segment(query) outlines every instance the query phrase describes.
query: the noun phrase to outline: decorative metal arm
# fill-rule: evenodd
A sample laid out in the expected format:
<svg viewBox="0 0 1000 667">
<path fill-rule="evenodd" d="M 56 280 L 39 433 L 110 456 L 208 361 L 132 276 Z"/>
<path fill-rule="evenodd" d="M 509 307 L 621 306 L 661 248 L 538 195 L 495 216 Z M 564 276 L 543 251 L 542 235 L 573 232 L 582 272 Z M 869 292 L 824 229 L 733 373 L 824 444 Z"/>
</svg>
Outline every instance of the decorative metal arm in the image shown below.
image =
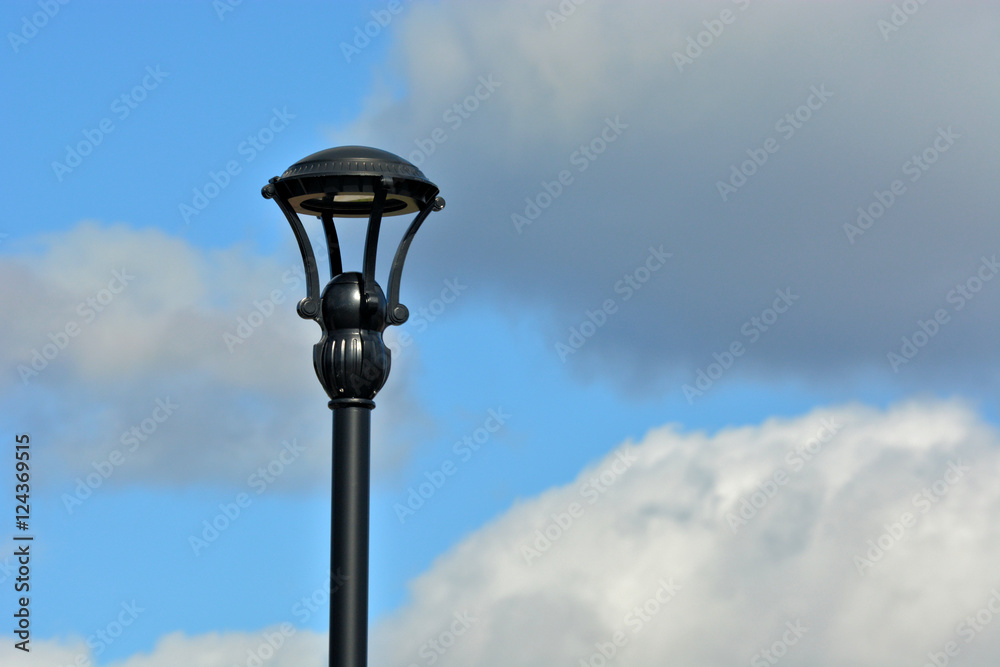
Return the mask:
<svg viewBox="0 0 1000 667">
<path fill-rule="evenodd" d="M 382 216 L 388 192 L 393 186 L 392 178 L 383 176 L 379 180 L 376 187 L 366 235 L 362 277 L 363 275 L 362 285 L 366 307 L 373 311 L 378 308 L 380 304 L 373 287 L 376 283 L 374 275 L 377 255 L 377 247 Z"/>
<path fill-rule="evenodd" d="M 409 246 L 418 230 L 431 211 L 441 211 L 445 206 L 445 200 L 441 197 L 437 197 L 426 204 L 409 226 L 397 250 L 390 269 L 388 285 L 387 325 L 400 325 L 406 322 L 409 316 L 409 311 L 399 300 L 399 293 L 402 270 Z"/>
<path fill-rule="evenodd" d="M 262 195 L 268 199 L 274 199 L 286 217 L 296 238 L 302 256 L 306 279 L 307 295 L 297 304 L 297 313 L 304 319 L 312 319 L 316 321 L 322 326 L 320 307 L 320 294 L 317 264 L 313 250 L 307 234 L 296 213 L 284 199 L 277 195 L 274 183 L 278 177 L 274 177 L 262 190 Z"/>
</svg>

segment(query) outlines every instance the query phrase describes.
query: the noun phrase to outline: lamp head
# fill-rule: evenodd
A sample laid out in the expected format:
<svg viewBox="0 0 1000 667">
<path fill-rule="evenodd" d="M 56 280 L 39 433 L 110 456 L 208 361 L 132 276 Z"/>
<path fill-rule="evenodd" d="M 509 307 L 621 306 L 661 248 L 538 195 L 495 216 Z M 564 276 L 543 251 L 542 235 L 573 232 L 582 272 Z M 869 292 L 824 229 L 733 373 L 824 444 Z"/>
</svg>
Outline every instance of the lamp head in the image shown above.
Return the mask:
<svg viewBox="0 0 1000 667">
<path fill-rule="evenodd" d="M 439 191 L 416 166 L 394 154 L 378 149 L 359 146 L 346 146 L 322 150 L 298 161 L 272 182 L 277 195 L 285 199 L 296 213 L 314 216 L 330 213 L 335 217 L 368 218 L 372 211 L 376 189 L 382 184 L 388 184 L 383 216 L 403 215 L 419 211 L 436 197 Z"/>
</svg>

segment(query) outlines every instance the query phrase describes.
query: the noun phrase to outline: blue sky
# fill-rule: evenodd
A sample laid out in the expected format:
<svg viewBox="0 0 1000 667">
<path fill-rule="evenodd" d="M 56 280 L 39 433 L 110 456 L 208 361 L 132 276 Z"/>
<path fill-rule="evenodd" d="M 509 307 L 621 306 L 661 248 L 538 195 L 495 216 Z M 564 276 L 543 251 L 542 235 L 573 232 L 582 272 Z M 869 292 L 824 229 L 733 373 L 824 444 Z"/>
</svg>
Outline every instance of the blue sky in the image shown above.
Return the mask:
<svg viewBox="0 0 1000 667">
<path fill-rule="evenodd" d="M 373 145 L 414 161 L 439 187 L 449 205 L 427 221 L 410 250 L 401 296 L 415 316 L 388 334 L 394 369 L 373 413 L 371 589 L 372 664 L 575 664 L 623 627 L 622 661 L 660 665 L 668 651 L 693 663 L 751 663 L 800 617 L 815 629 L 788 651 L 787 664 L 916 664 L 958 636 L 963 609 L 985 605 L 994 577 L 998 409 L 997 152 L 996 10 L 986 4 L 705 2 L 701 3 L 217 2 L 61 3 L 5 3 L 5 170 L 14 187 L 0 229 L 4 434 L 30 434 L 32 446 L 32 654 L 16 651 L 4 633 L 4 665 L 70 664 L 80 656 L 98 665 L 245 664 L 264 634 L 291 622 L 294 636 L 266 662 L 323 665 L 328 612 L 303 605 L 328 579 L 330 416 L 310 362 L 317 331 L 293 312 L 304 292 L 293 234 L 259 188 L 300 158 L 332 145 Z M 733 530 L 732 515 L 828 423 L 838 424 L 827 454 L 784 484 L 746 531 Z M 613 483 L 537 564 L 523 551 L 604 472 Z M 621 621 L 634 601 L 655 600 L 662 578 L 683 584 L 650 634 Z M 943 479 L 940 508 L 897 540 L 890 528 L 920 487 Z M 468 608 L 481 620 L 450 649 L 431 658 L 426 644 Z M 966 664 L 994 664 L 1000 643 L 992 625 L 963 647 Z M 0 532 L 0 604 L 13 609 L 12 528 Z M 885 530 L 896 548 L 894 567 L 859 566 L 856 557 Z M 346 267 L 359 270 L 364 229 L 348 219 L 340 227 Z M 407 221 L 384 223 L 378 270 L 381 282 Z M 132 603 L 143 610 L 112 642 L 86 644 Z M 410 516 L 399 509 L 449 463 L 455 471 Z M 622 452 L 635 450 L 637 472 L 608 473 Z M 955 480 L 948 466 L 963 455 L 974 471 Z M 13 520 L 13 485 L 8 478 L 0 511 Z M 875 637 L 871 608 L 883 609 L 885 633 Z M 249 320 L 260 323 L 238 344 L 226 344 Z M 731 644 L 720 648 L 709 627 L 728 628 Z"/>
</svg>

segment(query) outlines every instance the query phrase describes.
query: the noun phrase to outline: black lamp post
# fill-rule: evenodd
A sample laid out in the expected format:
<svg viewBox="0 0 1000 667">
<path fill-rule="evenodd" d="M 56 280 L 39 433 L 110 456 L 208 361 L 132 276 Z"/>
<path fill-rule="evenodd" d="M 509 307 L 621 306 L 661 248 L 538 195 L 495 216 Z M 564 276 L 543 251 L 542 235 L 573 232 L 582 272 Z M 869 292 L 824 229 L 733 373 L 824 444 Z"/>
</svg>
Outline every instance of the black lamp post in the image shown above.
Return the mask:
<svg viewBox="0 0 1000 667">
<path fill-rule="evenodd" d="M 298 161 L 262 189 L 263 197 L 275 200 L 291 226 L 303 257 L 308 293 L 296 306 L 300 317 L 318 322 L 323 335 L 314 348 L 314 366 L 319 380 L 329 396 L 333 419 L 333 466 L 331 572 L 343 572 L 345 583 L 331 598 L 329 663 L 331 667 L 366 667 L 367 652 L 370 437 L 370 411 L 375 405 L 372 399 L 386 382 L 390 368 L 390 353 L 381 335 L 387 326 L 405 323 L 409 310 L 399 302 L 399 287 L 403 264 L 412 239 L 428 215 L 445 207 L 438 188 L 414 165 L 393 154 L 373 148 L 350 146 L 324 150 Z M 378 238 L 382 216 L 417 213 L 400 242 L 389 273 L 388 300 L 374 277 Z M 344 272 L 333 217 L 368 218 L 362 273 Z M 330 261 L 331 279 L 320 295 L 317 266 L 312 247 L 298 214 L 321 217 Z"/>
</svg>

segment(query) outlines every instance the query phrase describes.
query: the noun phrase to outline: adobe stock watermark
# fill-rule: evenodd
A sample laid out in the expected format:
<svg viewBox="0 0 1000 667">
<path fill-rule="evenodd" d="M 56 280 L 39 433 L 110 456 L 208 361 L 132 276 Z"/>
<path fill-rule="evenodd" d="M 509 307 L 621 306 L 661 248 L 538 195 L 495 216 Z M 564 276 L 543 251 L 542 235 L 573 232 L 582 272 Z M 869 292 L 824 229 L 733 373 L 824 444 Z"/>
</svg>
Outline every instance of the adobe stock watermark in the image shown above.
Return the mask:
<svg viewBox="0 0 1000 667">
<path fill-rule="evenodd" d="M 570 327 L 568 337 L 565 342 L 561 341 L 555 343 L 555 351 L 564 364 L 568 357 L 581 349 L 607 322 L 609 317 L 619 311 L 619 304 L 613 296 L 604 300 L 598 309 L 585 311 L 583 319 L 577 324 Z M 662 243 L 658 248 L 649 245 L 647 258 L 632 271 L 623 275 L 612 287 L 614 293 L 622 295 L 622 302 L 628 301 L 650 280 L 654 273 L 660 270 L 674 254 L 663 251 Z"/>
<path fill-rule="evenodd" d="M 988 258 L 982 255 L 979 267 L 974 274 L 948 292 L 945 298 L 945 302 L 952 305 L 952 313 L 945 308 L 937 308 L 928 320 L 917 319 L 917 327 L 912 334 L 902 337 L 900 348 L 887 352 L 887 360 L 894 373 L 898 373 L 900 368 L 914 359 L 946 325 L 951 322 L 952 314 L 962 310 L 982 290 L 986 283 L 992 280 L 1000 271 L 1000 264 L 997 260 L 997 255 Z"/>
<path fill-rule="evenodd" d="M 287 621 L 276 625 L 273 630 L 267 630 L 261 633 L 259 643 L 247 649 L 245 659 L 239 663 L 235 663 L 234 667 L 261 667 L 275 656 L 297 632 L 295 625 Z M 338 568 L 335 573 L 331 572 L 324 585 L 317 588 L 308 595 L 301 598 L 292 605 L 290 612 L 304 626 L 316 612 L 328 612 L 330 597 L 338 591 L 349 578 Z"/>
<path fill-rule="evenodd" d="M 693 65 L 694 61 L 701 57 L 707 49 L 714 45 L 716 41 L 724 32 L 727 26 L 734 23 L 738 15 L 729 9 L 723 9 L 717 18 L 703 20 L 702 24 L 705 29 L 692 36 L 687 37 L 687 45 L 683 51 L 677 51 L 673 53 L 673 59 L 680 73 L 683 73 L 685 66 Z M 732 0 L 739 8 L 741 12 L 746 10 L 750 5 L 751 0 Z"/>
<path fill-rule="evenodd" d="M 417 651 L 418 657 L 422 659 L 423 665 L 432 666 L 453 647 L 457 644 L 466 633 L 478 622 L 478 618 L 468 611 L 468 609 L 461 612 L 454 612 L 447 627 L 421 644 Z M 420 667 L 420 663 L 412 662 L 407 667 Z"/>
<path fill-rule="evenodd" d="M 540 189 L 534 197 L 525 197 L 525 206 L 523 215 L 515 212 L 510 215 L 514 229 L 521 235 L 524 227 L 530 225 L 540 217 L 543 211 L 549 208 L 576 179 L 570 169 L 563 169 L 556 174 L 552 181 L 541 180 Z M 608 146 L 619 139 L 629 125 L 620 121 L 620 116 L 616 115 L 614 119 L 605 118 L 604 125 L 589 142 L 582 144 L 570 154 L 568 160 L 571 166 L 576 168 L 577 173 L 583 173 L 607 150 Z"/>
<path fill-rule="evenodd" d="M 873 193 L 874 200 L 868 204 L 857 208 L 857 217 L 855 223 L 844 223 L 843 228 L 850 244 L 854 244 L 856 239 L 873 227 L 876 222 L 881 219 L 908 190 L 907 186 L 902 179 L 894 179 L 883 192 L 877 189 Z M 904 176 L 908 176 L 910 184 L 920 180 L 942 156 L 954 146 L 956 140 L 963 137 L 952 130 L 952 125 L 946 129 L 938 127 L 937 135 L 926 148 L 918 154 L 914 154 L 902 164 L 901 169 Z"/>
<path fill-rule="evenodd" d="M 94 472 L 75 479 L 76 486 L 72 494 L 68 493 L 62 494 L 61 499 L 68 514 L 72 515 L 74 511 L 110 478 L 119 467 L 147 441 L 154 435 L 161 425 L 167 421 L 181 405 L 172 402 L 169 396 L 164 399 L 158 397 L 154 403 L 154 408 L 148 416 L 122 433 L 119 439 L 122 447 L 114 449 L 100 462 L 91 462 Z"/>
<path fill-rule="evenodd" d="M 776 664 L 786 655 L 791 647 L 796 645 L 809 629 L 804 627 L 801 620 L 797 619 L 794 623 L 786 620 L 784 632 L 769 647 L 762 649 L 751 657 L 750 663 L 751 667 L 765 667 Z"/>
<path fill-rule="evenodd" d="M 121 609 L 115 618 L 103 627 L 86 637 L 86 644 L 95 658 L 99 657 L 106 651 L 124 634 L 125 630 L 133 625 L 140 615 L 145 612 L 145 608 L 139 607 L 136 601 L 124 602 L 120 604 Z M 93 662 L 87 653 L 78 653 L 71 664 L 64 667 L 92 667 Z"/>
<path fill-rule="evenodd" d="M 199 556 L 211 544 L 217 541 L 221 535 L 238 520 L 253 503 L 253 498 L 247 493 L 239 492 L 231 502 L 218 504 L 219 512 L 210 519 L 203 520 L 200 535 L 190 534 L 187 541 L 195 556 Z M 257 495 L 261 494 L 282 475 L 289 466 L 299 459 L 306 449 L 297 443 L 296 439 L 282 441 L 282 451 L 248 476 L 247 484 Z"/>
<path fill-rule="evenodd" d="M 734 534 L 742 527 L 747 525 L 777 494 L 780 488 L 787 484 L 793 476 L 799 472 L 822 451 L 824 446 L 830 443 L 844 426 L 835 419 L 823 417 L 820 421 L 820 425 L 814 436 L 798 447 L 788 451 L 784 457 L 785 463 L 792 469 L 790 474 L 782 465 L 777 468 L 762 482 L 758 484 L 756 490 L 739 498 L 735 507 L 726 514 L 727 523 Z"/>
<path fill-rule="evenodd" d="M 324 584 L 314 590 L 309 595 L 304 596 L 294 603 L 290 611 L 303 626 L 317 613 L 326 613 L 329 609 L 329 603 L 331 596 L 337 593 L 349 579 L 338 566 L 336 572 L 332 571 Z"/>
<path fill-rule="evenodd" d="M 239 6 L 243 4 L 243 0 L 213 0 L 212 7 L 215 11 L 218 19 L 221 23 L 225 20 L 226 14 L 231 13 Z"/>
<path fill-rule="evenodd" d="M 230 331 L 225 331 L 222 335 L 222 340 L 231 354 L 235 352 L 237 348 L 248 340 L 274 313 L 278 305 L 284 303 L 286 299 L 286 292 L 290 291 L 294 294 L 305 281 L 305 272 L 300 266 L 294 266 L 284 272 L 282 276 L 282 283 L 288 287 L 273 290 L 263 299 L 256 299 L 252 302 L 253 308 L 245 315 L 237 316 L 235 327 Z"/>
<path fill-rule="evenodd" d="M 401 525 L 417 513 L 447 482 L 452 477 L 458 473 L 461 465 L 469 462 L 495 434 L 499 432 L 511 417 L 502 407 L 487 409 L 487 416 L 479 426 L 454 443 L 452 450 L 457 460 L 451 457 L 446 458 L 437 466 L 430 470 L 424 472 L 423 479 L 415 486 L 409 486 L 405 503 L 394 503 L 393 509 Z"/>
<path fill-rule="evenodd" d="M 606 667 L 632 639 L 641 632 L 664 608 L 672 600 L 682 588 L 671 576 L 669 580 L 662 578 L 656 582 L 659 586 L 653 594 L 641 603 L 633 606 L 623 617 L 622 625 L 629 630 L 630 634 L 623 629 L 617 629 L 606 640 L 595 642 L 594 646 L 595 650 L 588 656 L 579 660 L 579 667 Z"/>
<path fill-rule="evenodd" d="M 277 653 L 298 630 L 289 622 L 280 623 L 273 631 L 265 631 L 260 634 L 260 640 L 255 647 L 247 649 L 246 658 L 241 663 L 237 663 L 232 667 L 260 667 L 273 658 Z"/>
<path fill-rule="evenodd" d="M 892 5 L 892 9 L 889 15 L 888 19 L 880 18 L 876 24 L 885 42 L 888 42 L 891 34 L 898 31 L 909 22 L 910 18 L 914 16 L 921 8 L 925 4 L 927 0 L 904 0 L 901 3 Z"/>
<path fill-rule="evenodd" d="M 0 584 L 6 582 L 8 578 L 18 573 L 18 563 L 14 559 L 12 554 L 8 554 L 0 564 Z"/>
<path fill-rule="evenodd" d="M 569 17 L 573 15 L 579 6 L 584 4 L 587 0 L 560 0 L 554 12 L 551 8 L 545 11 L 545 17 L 553 32 L 556 30 L 558 25 L 567 21 Z"/>
<path fill-rule="evenodd" d="M 684 384 L 681 389 L 689 405 L 693 405 L 695 398 L 703 396 L 734 364 L 737 359 L 745 354 L 750 345 L 756 342 L 799 300 L 800 296 L 792 293 L 790 287 L 776 290 L 777 297 L 773 300 L 772 305 L 746 321 L 740 328 L 740 333 L 747 339 L 745 344 L 741 338 L 734 339 L 722 352 L 713 352 L 713 360 L 704 369 L 698 368 L 695 373 L 694 384 Z"/>
<path fill-rule="evenodd" d="M 383 9 L 371 10 L 372 20 L 354 27 L 353 34 L 353 39 L 351 43 L 341 41 L 339 47 L 347 63 L 351 63 L 352 59 L 364 50 L 390 25 L 394 18 L 404 11 L 404 3 L 400 0 L 390 0 Z"/>
<path fill-rule="evenodd" d="M 70 0 L 38 0 L 36 4 L 40 11 L 22 17 L 20 28 L 17 33 L 8 31 L 7 38 L 15 54 L 32 39 L 38 35 L 40 30 L 46 27 L 49 23 Z"/>
<path fill-rule="evenodd" d="M 781 145 L 777 138 L 769 137 L 763 142 L 762 147 L 746 149 L 748 159 L 740 163 L 731 165 L 730 175 L 728 181 L 717 180 L 716 187 L 724 203 L 731 195 L 735 194 L 767 163 L 771 156 L 780 150 Z M 803 104 L 779 118 L 773 126 L 785 141 L 790 140 L 835 94 L 826 89 L 825 83 L 818 86 L 810 86 L 810 92 Z"/>
<path fill-rule="evenodd" d="M 116 129 L 115 119 L 120 122 L 129 117 L 135 109 L 148 98 L 150 92 L 157 89 L 170 73 L 161 71 L 160 65 L 145 67 L 145 74 L 138 84 L 115 98 L 111 103 L 109 109 L 115 117 L 104 117 L 92 128 L 86 128 L 81 131 L 84 138 L 72 145 L 66 144 L 64 161 L 53 161 L 51 165 L 58 182 L 62 182 L 66 176 L 82 165 L 84 158 L 92 154 L 97 147 Z"/>
<path fill-rule="evenodd" d="M 460 101 L 455 103 L 443 112 L 442 121 L 454 132 L 479 109 L 482 103 L 490 99 L 497 89 L 502 86 L 502 82 L 495 80 L 493 73 L 478 77 L 478 83 L 471 94 Z M 445 143 L 449 137 L 448 131 L 439 126 L 434 129 L 424 138 L 414 140 L 415 150 L 410 152 L 407 159 L 419 168 L 429 156 L 435 153 L 437 146 Z"/>
<path fill-rule="evenodd" d="M 528 565 L 532 565 L 535 561 L 552 548 L 554 544 L 584 516 L 586 509 L 585 505 L 575 501 L 569 503 L 564 511 L 550 514 L 550 520 L 541 528 L 536 530 L 530 543 L 521 545 L 520 552 Z M 586 506 L 592 506 L 604 497 L 610 487 L 616 483 L 634 464 L 638 459 L 628 444 L 619 449 L 611 463 L 603 468 L 599 472 L 582 483 L 578 489 L 579 496 L 586 500 Z"/>
<path fill-rule="evenodd" d="M 296 115 L 288 112 L 287 105 L 281 109 L 273 108 L 271 118 L 255 132 L 249 135 L 235 147 L 235 151 L 238 157 L 228 160 L 219 171 L 209 170 L 207 179 L 202 186 L 193 188 L 190 202 L 181 202 L 178 207 L 180 215 L 186 224 L 190 224 L 192 218 L 197 216 L 230 185 L 233 178 L 241 173 L 244 167 L 249 164 L 274 141 L 277 136 L 287 128 Z"/>
<path fill-rule="evenodd" d="M 128 286 L 136 278 L 123 269 L 111 271 L 112 278 L 108 282 L 106 287 L 99 290 L 79 303 L 75 309 L 82 321 L 70 320 L 60 329 L 47 335 L 49 342 L 31 350 L 29 365 L 18 364 L 17 370 L 23 384 L 28 384 L 30 380 L 38 376 L 58 357 L 60 353 L 68 348 L 72 340 L 81 334 L 85 327 L 93 323 Z"/>
<path fill-rule="evenodd" d="M 989 591 L 989 596 L 984 605 L 966 615 L 964 619 L 955 626 L 954 635 L 963 640 L 965 645 L 969 644 L 987 628 L 995 617 L 1000 614 L 1000 591 L 994 588 Z M 961 655 L 961 645 L 953 638 L 945 642 L 940 651 L 932 651 L 927 653 L 927 660 L 922 667 L 947 667 L 953 658 Z"/>
<path fill-rule="evenodd" d="M 421 334 L 446 311 L 449 306 L 457 301 L 460 296 L 468 289 L 468 285 L 461 282 L 459 277 L 445 279 L 438 296 L 433 298 L 426 304 L 410 312 L 410 317 L 404 325 L 396 339 L 398 347 L 390 346 L 394 355 L 413 344 L 413 335 L 408 332 L 411 328 L 414 334 Z"/>
<path fill-rule="evenodd" d="M 885 556 L 903 537 L 907 532 L 918 524 L 921 517 L 931 511 L 949 492 L 953 486 L 963 479 L 971 472 L 971 468 L 963 465 L 959 458 L 950 462 L 942 477 L 925 487 L 911 498 L 911 503 L 916 513 L 908 511 L 901 514 L 898 520 L 890 524 L 883 524 L 884 531 L 874 539 L 869 539 L 866 543 L 868 548 L 863 555 L 855 555 L 853 561 L 859 575 L 864 576 L 867 570 L 874 568 L 874 564 L 882 560 Z"/>
<path fill-rule="evenodd" d="M 414 334 L 422 333 L 443 314 L 449 305 L 455 302 L 464 291 L 468 289 L 468 285 L 462 284 L 458 278 L 445 280 L 439 297 L 434 298 L 426 305 L 411 311 L 411 316 L 403 326 L 390 328 L 383 338 L 392 358 L 399 359 L 404 350 L 409 348 L 415 341 Z M 377 363 L 365 363 L 359 373 L 352 373 L 349 379 L 353 386 L 365 385 L 385 370 Z"/>
</svg>

